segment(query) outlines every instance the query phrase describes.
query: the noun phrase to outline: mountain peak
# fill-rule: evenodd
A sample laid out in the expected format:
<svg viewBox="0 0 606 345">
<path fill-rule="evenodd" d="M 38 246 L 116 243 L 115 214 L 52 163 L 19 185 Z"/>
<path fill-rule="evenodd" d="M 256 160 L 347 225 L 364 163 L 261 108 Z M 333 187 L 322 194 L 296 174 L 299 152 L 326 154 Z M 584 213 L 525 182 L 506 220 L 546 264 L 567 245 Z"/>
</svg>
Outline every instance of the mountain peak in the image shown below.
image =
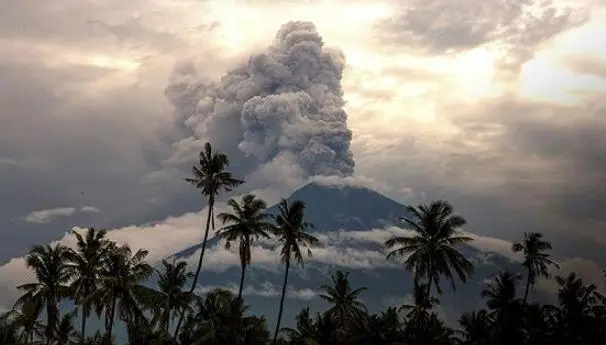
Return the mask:
<svg viewBox="0 0 606 345">
<path fill-rule="evenodd" d="M 340 229 L 355 230 L 368 230 L 398 223 L 399 217 L 406 215 L 407 211 L 405 206 L 377 192 L 365 187 L 357 186 L 329 185 L 314 183 L 310 183 L 297 190 L 286 199 L 289 201 L 300 200 L 304 202 L 306 206 L 305 215 L 307 220 L 313 224 L 316 231 L 335 231 Z M 271 214 L 277 211 L 277 207 L 273 206 L 268 210 Z"/>
</svg>

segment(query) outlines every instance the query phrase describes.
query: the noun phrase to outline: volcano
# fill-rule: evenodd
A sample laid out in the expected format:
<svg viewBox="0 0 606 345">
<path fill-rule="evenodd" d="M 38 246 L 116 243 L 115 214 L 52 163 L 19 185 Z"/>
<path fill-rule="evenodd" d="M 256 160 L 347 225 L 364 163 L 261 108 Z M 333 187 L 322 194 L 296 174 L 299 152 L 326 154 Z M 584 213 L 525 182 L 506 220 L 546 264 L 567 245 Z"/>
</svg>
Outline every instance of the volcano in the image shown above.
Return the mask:
<svg viewBox="0 0 606 345">
<path fill-rule="evenodd" d="M 388 306 L 398 306 L 411 301 L 413 275 L 398 264 L 385 261 L 386 250 L 382 244 L 390 235 L 389 231 L 401 224 L 400 217 L 408 215 L 406 206 L 366 187 L 341 186 L 311 183 L 294 192 L 286 199 L 290 202 L 297 200 L 305 202 L 305 218 L 315 226 L 311 232 L 323 242 L 321 247 L 312 249 L 312 258 L 305 258 L 304 266 L 292 268 L 289 274 L 288 292 L 283 319 L 284 325 L 293 325 L 295 315 L 304 307 L 309 307 L 312 312 L 324 310 L 326 305 L 319 297 L 321 285 L 330 283 L 330 274 L 338 270 L 348 272 L 352 287 L 366 286 L 368 290 L 361 297 L 371 312 L 383 310 Z M 252 265 L 248 268 L 244 294 L 250 312 L 266 316 L 270 328 L 274 323 L 280 296 L 284 270 L 279 261 L 279 250 L 274 242 L 268 241 L 257 244 L 252 255 Z M 521 271 L 518 264 L 499 254 L 481 251 L 471 246 L 465 246 L 461 250 L 475 265 L 474 275 L 468 283 L 457 282 L 456 292 L 452 291 L 449 281 L 442 283 L 443 293 L 438 311 L 447 322 L 455 324 L 461 312 L 477 308 L 485 303 L 479 298 L 484 281 L 503 269 Z M 240 273 L 236 245 L 229 254 L 216 239 L 211 239 L 208 244 L 197 292 L 203 293 L 217 287 L 227 288 L 236 291 Z M 177 258 L 188 259 L 191 265 L 195 265 L 199 244 L 174 254 Z M 277 204 L 268 208 L 267 212 L 274 215 L 277 211 Z"/>
</svg>

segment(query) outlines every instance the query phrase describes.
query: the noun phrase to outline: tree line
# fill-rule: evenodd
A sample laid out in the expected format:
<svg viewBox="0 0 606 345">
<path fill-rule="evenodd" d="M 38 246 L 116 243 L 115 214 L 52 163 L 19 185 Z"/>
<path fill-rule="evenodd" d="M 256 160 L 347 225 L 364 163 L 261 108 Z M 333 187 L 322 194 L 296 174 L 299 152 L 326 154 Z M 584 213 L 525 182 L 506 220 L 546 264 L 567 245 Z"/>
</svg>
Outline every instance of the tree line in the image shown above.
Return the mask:
<svg viewBox="0 0 606 345">
<path fill-rule="evenodd" d="M 412 303 L 388 308 L 380 313 L 371 313 L 360 298 L 367 288 L 351 286 L 347 272 L 337 271 L 332 274 L 331 281 L 322 286 L 321 298 L 328 302 L 330 308 L 314 315 L 307 307 L 297 315 L 294 328 L 281 327 L 290 264 L 303 266 L 304 256 L 311 256 L 313 247 L 321 244 L 311 231 L 313 225 L 306 221 L 304 202 L 281 200 L 276 214 L 266 213 L 267 204 L 252 193 L 227 202 L 229 211 L 214 215 L 215 202 L 221 193 L 230 192 L 243 183 L 228 171 L 229 161 L 225 153 L 217 152 L 207 143 L 200 154 L 198 165 L 193 167 L 193 176 L 185 180 L 195 186 L 208 201 L 206 224 L 196 269 L 191 273 L 184 261 L 164 260 L 155 268 L 146 261 L 148 250 L 133 251 L 129 246 L 108 240 L 107 231 L 90 228 L 83 232 L 72 231 L 77 241 L 74 248 L 58 245 L 34 246 L 26 256 L 26 265 L 35 275 L 35 282 L 17 286 L 23 293 L 11 310 L 0 316 L 0 344 L 34 345 L 115 344 L 114 326 L 119 322 L 126 326 L 128 344 L 175 345 L 267 345 L 397 345 L 507 345 L 589 345 L 606 343 L 606 298 L 599 293 L 595 285 L 586 283 L 574 273 L 554 278 L 558 286 L 557 306 L 530 302 L 532 291 L 539 277 L 550 278 L 549 268 L 559 266 L 550 256 L 551 244 L 539 233 L 524 233 L 522 240 L 512 246 L 512 251 L 522 253 L 525 277 L 509 271 L 498 272 L 484 287 L 481 294 L 485 301 L 485 308 L 462 314 L 455 328 L 442 321 L 434 308 L 440 303 L 443 279 L 455 290 L 457 281 L 465 282 L 473 275 L 473 265 L 459 249 L 473 240 L 459 232 L 466 220 L 454 212 L 452 205 L 441 200 L 425 205 L 407 207 L 409 216 L 401 218 L 414 234 L 390 238 L 385 244 L 389 251 L 385 259 L 401 261 L 405 269 L 414 273 Z M 253 261 L 251 249 L 260 238 L 276 238 L 280 244 L 279 256 L 285 272 L 276 324 L 272 335 L 264 317 L 249 314 L 243 296 L 247 268 Z M 196 290 L 210 231 L 215 229 L 215 218 L 222 223 L 215 236 L 223 240 L 228 249 L 237 241 L 241 268 L 238 295 L 220 287 L 200 297 Z M 104 329 L 87 336 L 87 321 L 93 313 L 103 321 Z M 144 282 L 153 275 L 158 283 L 152 288 Z M 75 306 L 62 314 L 66 300 Z M 73 325 L 76 315 L 80 314 L 80 326 Z M 523 292 L 519 287 L 523 278 Z"/>
</svg>

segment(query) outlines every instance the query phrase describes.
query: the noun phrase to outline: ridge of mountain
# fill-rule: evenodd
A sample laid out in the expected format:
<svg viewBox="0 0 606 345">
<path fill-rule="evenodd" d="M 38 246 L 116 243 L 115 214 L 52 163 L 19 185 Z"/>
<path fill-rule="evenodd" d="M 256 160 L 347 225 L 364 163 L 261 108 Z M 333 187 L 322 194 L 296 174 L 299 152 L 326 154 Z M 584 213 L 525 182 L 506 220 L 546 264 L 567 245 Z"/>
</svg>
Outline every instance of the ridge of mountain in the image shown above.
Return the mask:
<svg viewBox="0 0 606 345">
<path fill-rule="evenodd" d="M 305 219 L 313 225 L 312 231 L 319 232 L 330 232 L 344 229 L 350 231 L 359 231 L 375 229 L 397 224 L 400 218 L 408 213 L 406 206 L 371 189 L 360 186 L 331 185 L 315 183 L 310 183 L 293 192 L 286 200 L 290 203 L 299 200 L 305 203 Z M 199 243 L 173 254 L 177 257 L 187 257 L 193 254 L 199 247 Z M 269 207 L 266 212 L 274 216 L 278 211 L 278 203 Z M 211 246 L 215 242 L 212 238 L 207 245 Z"/>
</svg>

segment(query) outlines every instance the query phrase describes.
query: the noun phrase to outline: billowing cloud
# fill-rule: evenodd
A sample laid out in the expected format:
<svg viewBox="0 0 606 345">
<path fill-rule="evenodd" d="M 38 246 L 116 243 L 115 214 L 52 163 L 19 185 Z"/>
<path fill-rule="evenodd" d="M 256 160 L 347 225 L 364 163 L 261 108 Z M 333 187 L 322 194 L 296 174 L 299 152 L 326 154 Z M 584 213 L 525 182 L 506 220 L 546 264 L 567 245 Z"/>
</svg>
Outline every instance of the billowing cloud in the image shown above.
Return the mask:
<svg viewBox="0 0 606 345">
<path fill-rule="evenodd" d="M 303 177 L 314 175 L 331 175 L 348 176 L 353 173 L 354 165 L 350 144 L 352 133 L 347 126 L 347 115 L 344 110 L 343 92 L 340 84 L 345 63 L 345 56 L 339 50 L 326 48 L 315 26 L 309 22 L 289 22 L 280 28 L 273 44 L 262 52 L 254 54 L 244 63 L 230 70 L 217 83 L 203 80 L 192 63 L 182 62 L 175 66 L 166 94 L 175 108 L 175 121 L 186 136 L 174 144 L 175 149 L 169 162 L 181 162 L 184 156 L 189 163 L 204 142 L 208 141 L 228 153 L 241 173 L 249 173 L 261 164 L 280 161 L 280 166 L 290 167 L 291 172 Z"/>
<path fill-rule="evenodd" d="M 436 0 L 430 1 L 414 0 L 405 2 L 400 5 L 400 14 L 377 25 L 378 36 L 393 44 L 414 46 L 433 54 L 449 53 L 469 50 L 485 44 L 489 45 L 503 54 L 500 65 L 505 68 L 517 69 L 532 57 L 537 46 L 565 30 L 582 24 L 588 19 L 588 12 L 583 8 L 564 7 L 556 1 L 516 0 L 491 0 L 483 1 L 467 0 L 454 2 L 446 0 Z"/>
</svg>

